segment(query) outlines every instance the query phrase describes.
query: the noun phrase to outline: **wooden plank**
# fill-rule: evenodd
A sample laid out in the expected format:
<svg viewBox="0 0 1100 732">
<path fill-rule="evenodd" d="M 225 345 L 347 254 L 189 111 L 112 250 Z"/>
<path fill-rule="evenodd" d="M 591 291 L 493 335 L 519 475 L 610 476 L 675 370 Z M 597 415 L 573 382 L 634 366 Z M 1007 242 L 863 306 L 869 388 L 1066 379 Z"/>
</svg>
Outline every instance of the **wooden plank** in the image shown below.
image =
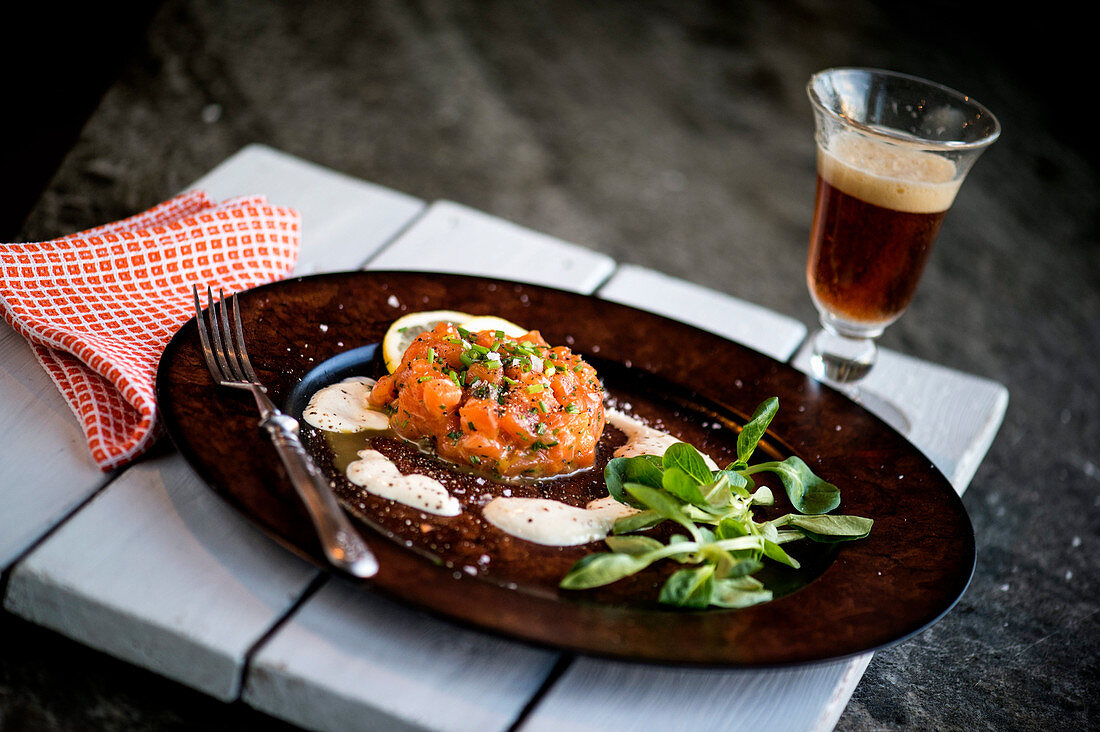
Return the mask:
<svg viewBox="0 0 1100 732">
<path fill-rule="evenodd" d="M 846 672 L 862 674 L 863 669 L 842 662 L 768 671 L 751 670 L 722 671 L 660 667 L 578 658 L 519 729 L 523 732 L 600 732 L 611 729 L 653 730 L 686 729 L 701 732 L 739 729 L 800 732 L 819 728 L 819 720 L 830 707 L 833 689 Z"/>
<path fill-rule="evenodd" d="M 225 700 L 236 699 L 246 652 L 288 609 L 315 575 L 313 567 L 278 547 L 213 496 L 178 454 L 147 461 L 124 473 L 14 568 L 5 600 L 6 610 L 98 649 Z"/>
<path fill-rule="evenodd" d="M 300 254 L 294 273 L 298 275 L 357 269 L 378 249 L 423 212 L 425 205 L 420 199 L 336 172 L 263 145 L 253 144 L 244 148 L 194 183 L 191 187 L 204 189 L 216 200 L 257 193 L 266 195 L 270 203 L 294 207 L 303 216 Z"/>
<path fill-rule="evenodd" d="M 36 541 L 107 482 L 110 476 L 102 472 L 90 457 L 79 424 L 50 378 L 37 361 L 25 339 L 0 320 L 0 477 L 0 571 L 5 570 Z"/>
<path fill-rule="evenodd" d="M 614 271 L 615 263 L 609 257 L 591 250 L 535 231 L 450 201 L 433 202 L 423 215 L 397 239 L 370 261 L 368 268 L 375 270 L 424 270 L 488 276 L 587 293 L 594 291 Z"/>
<path fill-rule="evenodd" d="M 886 349 L 880 349 L 877 363 L 859 386 L 859 401 L 869 410 L 897 429 L 934 462 L 960 494 L 969 483 L 1002 424 L 1009 398 L 1007 389 L 997 382 L 934 364 Z M 810 346 L 807 342 L 792 362 L 795 367 L 810 373 Z"/>
<path fill-rule="evenodd" d="M 421 729 L 488 731 L 507 729 L 553 668 L 557 654 L 465 629 L 371 594 L 333 579 L 266 643 L 254 659 L 242 700 L 272 715 L 310 729 L 339 731 Z"/>
<path fill-rule="evenodd" d="M 599 297 L 656 313 L 707 330 L 744 345 L 781 361 L 787 361 L 806 337 L 806 326 L 799 321 L 737 298 L 649 269 L 633 265 L 621 265 L 612 277 L 598 292 Z"/>
<path fill-rule="evenodd" d="M 174 455 L 127 470 L 79 513 L 27 555 L 10 575 L 5 603 L 9 610 L 79 641 L 227 700 L 237 696 L 246 652 L 287 610 L 317 574 L 281 547 L 256 533 L 214 494 L 200 484 L 180 456 Z M 298 272 L 356 268 L 423 210 L 422 201 L 357 181 L 261 146 L 250 146 L 195 183 L 218 199 L 264 192 L 272 202 L 297 208 L 303 213 L 303 238 Z M 26 484 L 34 489 L 57 482 L 57 465 L 44 461 L 36 446 L 19 455 L 8 445 L 0 446 L 3 462 L 27 460 Z M 56 427 L 57 418 L 48 411 L 48 400 L 33 410 L 30 421 Z M 63 450 L 60 462 L 76 460 L 84 445 L 76 443 Z"/>
</svg>

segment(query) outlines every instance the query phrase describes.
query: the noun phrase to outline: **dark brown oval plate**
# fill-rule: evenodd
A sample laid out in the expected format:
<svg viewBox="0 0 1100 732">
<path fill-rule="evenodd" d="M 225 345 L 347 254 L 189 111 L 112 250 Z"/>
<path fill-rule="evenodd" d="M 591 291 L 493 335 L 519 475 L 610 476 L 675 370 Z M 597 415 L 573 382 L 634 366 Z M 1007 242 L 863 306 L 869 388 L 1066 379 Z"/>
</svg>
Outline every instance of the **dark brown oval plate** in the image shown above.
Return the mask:
<svg viewBox="0 0 1100 732">
<path fill-rule="evenodd" d="M 723 465 L 732 458 L 739 428 L 763 399 L 776 395 L 781 405 L 758 454 L 781 458 L 796 454 L 841 491 L 840 512 L 874 519 L 870 537 L 841 545 L 787 546 L 804 564 L 799 572 L 775 570 L 762 577 L 778 599 L 743 610 L 680 611 L 654 602 L 666 569 L 658 567 L 598 591 L 561 591 L 556 583 L 583 554 L 602 550 L 602 543 L 562 548 L 544 547 L 507 536 L 480 518 L 480 507 L 493 495 L 541 495 L 579 505 L 605 494 L 601 468 L 623 436 L 612 427 L 604 433 L 593 470 L 535 484 L 501 484 L 451 469 L 390 439 L 373 442 L 406 472 L 415 469 L 442 477 L 464 505 L 462 516 L 436 517 L 360 492 L 341 475 L 346 454 L 364 446 L 303 428 L 306 445 L 332 477 L 341 500 L 380 559 L 381 571 L 363 586 L 464 624 L 536 644 L 603 657 L 681 665 L 736 667 L 778 666 L 831 660 L 879 649 L 909 638 L 942 617 L 964 593 L 976 564 L 973 530 L 960 498 L 933 464 L 899 434 L 858 405 L 793 368 L 723 338 L 666 318 L 595 298 L 536 286 L 477 277 L 417 272 L 347 272 L 284 280 L 239 295 L 250 359 L 274 400 L 296 418 L 314 389 L 350 375 L 374 375 L 380 371 L 377 345 L 392 322 L 407 312 L 440 309 L 498 315 L 541 332 L 551 345 L 567 345 L 597 366 L 610 403 L 699 447 Z M 158 372 L 157 393 L 166 429 L 179 450 L 214 491 L 275 540 L 328 571 L 309 522 L 266 435 L 257 427 L 257 413 L 249 395 L 214 386 L 203 361 L 194 319 L 182 327 L 165 350 Z M 776 512 L 789 512 L 782 489 L 775 483 Z"/>
</svg>

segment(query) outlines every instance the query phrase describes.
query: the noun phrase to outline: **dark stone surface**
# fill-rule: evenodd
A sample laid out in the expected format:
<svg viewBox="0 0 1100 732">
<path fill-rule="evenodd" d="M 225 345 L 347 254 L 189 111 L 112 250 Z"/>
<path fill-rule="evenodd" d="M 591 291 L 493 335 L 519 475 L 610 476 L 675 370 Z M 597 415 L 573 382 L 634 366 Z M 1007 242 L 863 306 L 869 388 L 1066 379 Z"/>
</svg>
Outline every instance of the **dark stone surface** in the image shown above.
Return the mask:
<svg viewBox="0 0 1100 732">
<path fill-rule="evenodd" d="M 1097 233 L 1097 156 L 1089 109 L 1070 92 L 1089 94 L 1087 67 L 1075 65 L 1086 25 L 1078 12 L 1047 4 L 1043 15 L 990 20 L 1005 8 L 864 1 L 756 3 L 599 2 L 381 3 L 164 2 L 139 46 L 102 99 L 22 227 L 21 239 L 46 238 L 122 217 L 170 196 L 247 143 L 259 142 L 424 199 L 449 198 L 610 254 L 756 302 L 811 324 L 816 319 L 802 280 L 814 178 L 810 109 L 802 88 L 811 72 L 832 65 L 875 65 L 925 76 L 972 94 L 1000 116 L 1005 134 L 978 162 L 947 221 L 912 308 L 882 339 L 889 348 L 1005 383 L 1012 394 L 1004 425 L 964 498 L 976 529 L 979 560 L 974 582 L 958 607 L 932 630 L 875 657 L 839 724 L 839 729 L 1086 729 L 1096 725 L 1100 690 L 1097 550 L 1100 503 L 1100 252 Z M 225 722 L 227 709 L 4 616 L 0 648 L 0 726 L 38 720 L 45 728 L 184 729 Z"/>
</svg>

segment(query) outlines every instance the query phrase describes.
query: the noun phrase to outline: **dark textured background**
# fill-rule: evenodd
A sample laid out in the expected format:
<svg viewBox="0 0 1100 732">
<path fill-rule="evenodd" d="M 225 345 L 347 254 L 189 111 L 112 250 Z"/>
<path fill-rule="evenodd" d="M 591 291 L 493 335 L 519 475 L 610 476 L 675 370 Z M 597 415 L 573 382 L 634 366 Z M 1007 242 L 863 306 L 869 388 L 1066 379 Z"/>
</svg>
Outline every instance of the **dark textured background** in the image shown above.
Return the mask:
<svg viewBox="0 0 1100 732">
<path fill-rule="evenodd" d="M 954 3 L 804 2 L 294 2 L 170 0 L 80 11 L 38 3 L 33 21 L 8 25 L 7 89 L 0 240 L 50 238 L 132 214 L 172 195 L 244 145 L 256 141 L 424 199 L 450 198 L 631 262 L 653 267 L 813 323 L 815 316 L 802 280 L 814 182 L 811 112 L 802 88 L 811 72 L 833 65 L 873 65 L 926 76 L 971 94 L 999 115 L 1005 134 L 976 165 L 948 219 L 912 308 L 882 339 L 889 348 L 1003 382 L 1012 394 L 1004 425 L 964 498 L 976 528 L 980 561 L 964 600 L 941 623 L 912 641 L 875 656 L 838 729 L 1086 729 L 1097 725 L 1100 630 L 1097 613 L 1100 494 L 1100 255 L 1097 227 L 1097 148 L 1092 127 L 1088 23 L 1055 2 L 1024 18 L 1001 6 L 964 9 Z M 228 707 L 0 613 L 0 729 L 269 729 L 276 723 L 237 705 Z"/>
</svg>

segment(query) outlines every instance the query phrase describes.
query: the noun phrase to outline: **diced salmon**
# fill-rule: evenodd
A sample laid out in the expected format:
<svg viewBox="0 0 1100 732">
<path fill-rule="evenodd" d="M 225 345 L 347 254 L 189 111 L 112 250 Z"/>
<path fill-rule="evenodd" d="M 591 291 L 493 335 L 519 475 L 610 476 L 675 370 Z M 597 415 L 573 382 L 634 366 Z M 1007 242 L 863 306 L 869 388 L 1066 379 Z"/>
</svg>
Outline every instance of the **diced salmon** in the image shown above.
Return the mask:
<svg viewBox="0 0 1100 732">
<path fill-rule="evenodd" d="M 448 378 L 432 378 L 423 383 L 423 401 L 425 409 L 431 414 L 445 414 L 459 405 L 463 396 L 463 389 Z"/>
<path fill-rule="evenodd" d="M 495 441 L 498 437 L 498 425 L 499 419 L 498 412 L 503 413 L 503 409 L 495 400 L 470 398 L 459 410 L 460 418 L 460 424 L 464 431 L 476 432 L 482 437 Z"/>
<path fill-rule="evenodd" d="M 604 424 L 602 389 L 593 368 L 565 346 L 551 349 L 538 331 L 531 331 L 518 338 L 503 338 L 495 331 L 468 333 L 444 323 L 432 331 L 420 334 L 407 349 L 395 374 L 382 377 L 371 392 L 371 404 L 388 408 L 392 412 L 391 423 L 399 435 L 412 440 L 430 439 L 441 457 L 501 477 L 524 475 L 543 477 L 591 466 Z"/>
</svg>

